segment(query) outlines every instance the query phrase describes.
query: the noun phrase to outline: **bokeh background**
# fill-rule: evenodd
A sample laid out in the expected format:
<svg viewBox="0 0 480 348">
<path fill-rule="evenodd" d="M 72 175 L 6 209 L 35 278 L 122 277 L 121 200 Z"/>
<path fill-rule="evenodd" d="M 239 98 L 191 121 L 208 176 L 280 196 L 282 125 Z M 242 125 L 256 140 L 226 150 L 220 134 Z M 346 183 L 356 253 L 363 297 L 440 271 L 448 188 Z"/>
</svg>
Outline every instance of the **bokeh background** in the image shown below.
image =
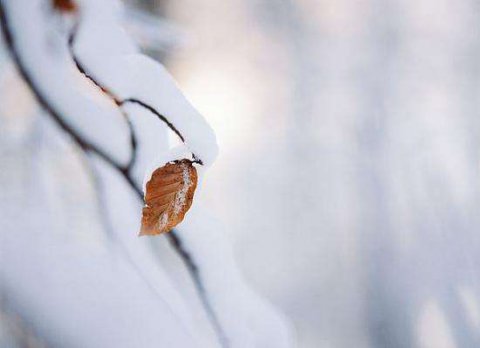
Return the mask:
<svg viewBox="0 0 480 348">
<path fill-rule="evenodd" d="M 207 0 L 158 1 L 136 3 L 173 24 L 178 38 L 162 58 L 194 105 L 202 112 L 216 130 L 221 150 L 220 157 L 208 174 L 203 195 L 210 209 L 228 225 L 238 262 L 251 283 L 294 321 L 300 347 L 472 347 L 480 345 L 479 229 L 480 225 L 479 165 L 480 5 L 474 0 Z"/>
<path fill-rule="evenodd" d="M 293 322 L 299 348 L 387 347 L 456 348 L 480 347 L 480 11 L 480 2 L 472 0 L 126 0 L 125 24 L 146 52 L 165 64 L 190 100 L 216 130 L 221 153 L 217 161 L 208 172 L 198 200 L 227 226 L 238 264 L 250 284 Z M 78 188 L 61 197 L 60 205 L 78 205 L 78 210 L 55 224 L 75 222 L 71 232 L 82 236 L 85 230 L 101 231 L 101 223 L 90 224 L 87 219 L 98 212 L 88 202 L 95 196 L 86 174 L 78 175 L 88 191 Z M 13 131 L 29 121 L 3 117 L 0 121 L 1 148 L 0 183 L 6 183 L 16 172 L 2 169 L 2 165 L 24 174 L 21 157 L 33 153 L 38 143 L 28 142 L 25 153 L 10 151 L 5 144 Z M 81 170 L 57 159 L 72 155 L 54 143 L 40 160 L 52 164 L 65 187 L 69 182 L 68 175 Z M 4 83 L 1 110 L 8 110 L 8 93 L 23 93 Z M 33 130 L 46 144 L 52 135 Z M 49 181 L 54 193 L 58 184 Z"/>
</svg>

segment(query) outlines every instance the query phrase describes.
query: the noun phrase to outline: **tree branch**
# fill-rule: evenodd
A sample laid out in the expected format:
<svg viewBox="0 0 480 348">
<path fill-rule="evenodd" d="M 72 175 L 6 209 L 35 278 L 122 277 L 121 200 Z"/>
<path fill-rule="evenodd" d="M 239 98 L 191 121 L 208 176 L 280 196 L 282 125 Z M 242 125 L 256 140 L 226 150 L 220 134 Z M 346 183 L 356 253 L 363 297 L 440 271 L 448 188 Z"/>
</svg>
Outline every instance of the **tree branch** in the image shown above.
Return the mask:
<svg viewBox="0 0 480 348">
<path fill-rule="evenodd" d="M 116 162 L 102 150 L 79 136 L 72 127 L 64 121 L 61 115 L 49 101 L 47 97 L 43 94 L 41 88 L 35 84 L 22 60 L 20 53 L 17 49 L 3 4 L 0 0 L 0 20 L 2 33 L 8 50 L 18 70 L 20 75 L 27 84 L 37 100 L 44 110 L 49 114 L 60 127 L 65 132 L 70 136 L 80 148 L 86 152 L 90 152 L 95 154 L 118 171 L 143 204 L 143 194 L 141 189 L 135 182 L 130 174 L 130 170 L 134 161 L 136 150 L 136 141 L 132 125 L 128 123 L 131 134 L 132 158 L 127 166 L 122 166 Z M 220 343 L 224 347 L 228 347 L 228 342 L 223 329 L 211 305 L 201 278 L 199 269 L 189 252 L 183 247 L 181 239 L 173 229 L 167 236 L 171 245 L 182 260 L 188 271 L 191 277 L 197 292 L 208 318 L 215 332 Z M 107 89 L 103 87 L 90 76 L 80 64 L 72 53 L 72 56 L 80 72 L 94 83 L 120 107 L 126 103 L 136 103 L 142 106 L 157 116 L 184 141 L 184 137 L 180 133 L 169 121 L 152 107 L 135 98 L 131 98 L 121 101 L 117 100 Z M 202 164 L 202 161 L 192 154 L 196 162 Z M 70 36 L 69 44 L 71 45 L 75 35 Z"/>
</svg>

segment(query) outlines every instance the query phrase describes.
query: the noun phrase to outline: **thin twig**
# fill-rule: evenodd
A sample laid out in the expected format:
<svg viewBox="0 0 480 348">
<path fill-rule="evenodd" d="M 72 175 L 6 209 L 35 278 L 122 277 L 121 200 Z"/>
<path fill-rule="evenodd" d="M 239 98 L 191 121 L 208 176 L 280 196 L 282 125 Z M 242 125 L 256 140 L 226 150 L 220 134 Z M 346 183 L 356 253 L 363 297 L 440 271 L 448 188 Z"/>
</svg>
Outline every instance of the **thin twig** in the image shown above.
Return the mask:
<svg viewBox="0 0 480 348">
<path fill-rule="evenodd" d="M 78 70 L 93 83 L 113 101 L 116 105 L 120 107 L 128 103 L 134 103 L 146 109 L 157 117 L 169 127 L 178 137 L 184 144 L 186 142 L 185 138 L 177 128 L 162 114 L 149 104 L 137 98 L 130 97 L 125 99 L 120 99 L 116 97 L 114 93 L 104 86 L 89 72 L 87 70 L 74 53 L 73 47 L 78 27 L 78 21 L 74 26 L 68 40 L 70 54 Z M 203 165 L 203 161 L 196 155 L 192 152 L 193 162 Z M 135 141 L 134 136 L 131 140 Z M 126 113 L 120 108 L 124 114 Z"/>
</svg>

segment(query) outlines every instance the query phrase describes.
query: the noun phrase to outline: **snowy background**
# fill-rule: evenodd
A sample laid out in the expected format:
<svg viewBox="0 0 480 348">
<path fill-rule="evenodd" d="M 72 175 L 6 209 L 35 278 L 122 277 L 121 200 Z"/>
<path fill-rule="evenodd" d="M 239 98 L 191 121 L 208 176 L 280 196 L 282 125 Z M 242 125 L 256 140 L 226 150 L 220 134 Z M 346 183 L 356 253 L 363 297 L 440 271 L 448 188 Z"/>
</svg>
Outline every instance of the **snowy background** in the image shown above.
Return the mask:
<svg viewBox="0 0 480 348">
<path fill-rule="evenodd" d="M 250 281 L 295 321 L 300 347 L 480 347 L 480 196 L 479 192 L 480 98 L 480 7 L 477 0 L 411 0 L 174 0 L 158 2 L 160 11 L 182 29 L 186 43 L 167 58 L 168 65 L 195 106 L 209 119 L 219 138 L 220 156 L 206 180 L 208 208 L 229 224 L 237 258 Z"/>
<path fill-rule="evenodd" d="M 480 346 L 480 156 L 480 6 L 476 0 L 415 0 L 132 0 L 124 23 L 146 52 L 164 62 L 187 96 L 215 130 L 221 154 L 205 176 L 198 200 L 208 213 L 195 213 L 185 224 L 186 232 L 206 230 L 217 223 L 203 223 L 203 215 L 213 215 L 227 227 L 217 228 L 229 237 L 236 260 L 249 284 L 293 321 L 298 348 L 375 347 L 467 348 Z M 148 291 L 137 285 L 138 272 L 117 265 L 119 276 L 131 284 L 120 292 L 122 307 L 91 296 L 89 286 L 76 290 L 99 311 L 112 310 L 112 317 L 126 315 L 153 320 L 133 328 L 127 320 L 92 338 L 81 335 L 105 320 L 78 304 L 73 310 L 94 322 L 80 324 L 66 320 L 70 311 L 58 311 L 43 325 L 39 325 L 64 284 L 51 279 L 52 295 L 43 295 L 41 303 L 27 303 L 21 298 L 38 299 L 44 283 L 36 283 L 42 276 L 23 263 L 25 250 L 38 253 L 33 256 L 48 261 L 49 253 L 36 250 L 30 232 L 50 228 L 63 241 L 65 228 L 98 258 L 104 245 L 101 219 L 91 219 L 106 202 L 93 206 L 95 188 L 79 159 L 63 138 L 55 136 L 50 123 L 33 121 L 38 110 L 29 103 L 17 103 L 30 97 L 16 81 L 6 54 L 2 52 L 0 120 L 0 223 L 3 248 L 3 289 L 0 338 L 7 342 L 13 330 L 35 347 L 44 344 L 31 337 L 47 336 L 47 342 L 59 344 L 84 339 L 85 346 L 104 341 L 105 345 L 137 339 L 127 333 L 111 338 L 122 327 L 144 334 L 144 347 L 154 339 L 191 345 L 176 324 L 167 338 L 154 336 L 155 322 L 169 323 L 150 306 Z M 193 290 L 187 288 L 188 279 L 172 253 L 160 239 L 153 243 L 154 255 L 160 259 L 166 275 L 153 272 L 143 251 L 153 245 L 136 246 L 136 237 L 127 233 L 124 240 L 145 273 L 159 281 L 160 290 L 170 289 L 168 307 L 181 314 L 197 341 L 214 342 L 204 318 Z M 225 326 L 232 328 L 238 347 L 266 347 L 265 341 L 246 338 L 241 322 L 249 316 L 240 309 L 253 302 L 239 302 L 237 310 L 228 304 L 228 288 L 213 282 Z M 282 324 L 258 328 L 259 336 L 279 348 Z M 44 202 L 61 218 L 46 224 L 39 208 Z M 129 294 L 146 293 L 133 313 L 128 312 Z M 71 262 L 78 269 L 93 269 L 97 264 L 79 257 Z M 76 289 L 76 276 L 67 267 L 57 272 Z M 221 244 L 221 250 L 229 247 L 215 239 L 197 239 L 197 246 Z M 42 173 L 48 198 L 34 183 L 39 177 L 30 173 Z M 209 271 L 229 258 L 205 262 Z M 54 339 L 45 333 L 54 328 L 66 334 Z M 134 208 L 128 205 L 120 207 L 125 215 Z M 83 281 L 97 282 L 85 272 Z M 110 197 L 111 205 L 120 198 L 117 193 Z M 66 308 L 75 300 L 63 298 Z M 4 203 L 21 202 L 21 208 Z M 5 267 L 6 261 L 22 267 Z M 135 215 L 127 225 L 135 226 Z M 196 313 L 192 318 L 184 306 Z M 75 176 L 76 186 L 67 178 Z M 14 285 L 24 292 L 11 291 Z"/>
</svg>

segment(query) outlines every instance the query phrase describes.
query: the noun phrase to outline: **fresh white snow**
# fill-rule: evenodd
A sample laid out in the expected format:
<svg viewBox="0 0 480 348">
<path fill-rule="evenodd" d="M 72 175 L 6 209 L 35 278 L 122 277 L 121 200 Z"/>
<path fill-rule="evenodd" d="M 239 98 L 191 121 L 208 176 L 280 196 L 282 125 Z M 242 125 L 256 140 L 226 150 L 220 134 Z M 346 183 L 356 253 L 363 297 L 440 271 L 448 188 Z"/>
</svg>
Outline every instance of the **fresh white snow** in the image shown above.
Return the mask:
<svg viewBox="0 0 480 348">
<path fill-rule="evenodd" d="M 82 151 L 46 112 L 35 107 L 15 110 L 25 118 L 22 142 L 16 142 L 8 137 L 0 137 L 0 156 L 2 167 L 0 174 L 0 298 L 30 325 L 35 334 L 56 346 L 83 347 L 215 347 L 219 344 L 191 282 L 181 287 L 176 278 L 178 274 L 185 274 L 185 266 L 168 259 L 167 252 L 160 254 L 155 247 L 159 242 L 166 251 L 168 247 L 166 239 L 138 238 L 142 203 L 115 166 L 93 153 Z M 45 0 L 2 0 L 21 63 L 39 91 L 67 125 L 82 139 L 109 156 L 116 165 L 125 166 L 132 156 L 128 124 L 130 120 L 138 142 L 138 153 L 130 173 L 138 187 L 157 165 L 195 153 L 208 166 L 213 162 L 218 151 L 214 133 L 204 119 L 187 101 L 163 66 L 140 53 L 119 25 L 120 7 L 116 1 L 79 0 L 80 20 L 75 52 L 88 71 L 119 99 L 135 97 L 152 106 L 171 121 L 185 138 L 187 144 L 169 149 L 166 125 L 149 111 L 135 104 L 124 104 L 121 111 L 111 99 L 78 71 L 68 49 L 68 39 L 76 20 L 55 14 Z M 290 329 L 286 321 L 248 287 L 237 269 L 223 228 L 205 213 L 188 213 L 178 236 L 196 264 L 208 298 L 232 347 L 289 347 L 291 342 Z M 22 102 L 35 106 L 35 99 L 27 92 Z M 6 122 L 7 110 L 0 108 L 0 123 Z M 0 70 L 13 69 L 12 64 L 3 64 Z M 24 91 L 29 89 L 20 82 Z"/>
</svg>

